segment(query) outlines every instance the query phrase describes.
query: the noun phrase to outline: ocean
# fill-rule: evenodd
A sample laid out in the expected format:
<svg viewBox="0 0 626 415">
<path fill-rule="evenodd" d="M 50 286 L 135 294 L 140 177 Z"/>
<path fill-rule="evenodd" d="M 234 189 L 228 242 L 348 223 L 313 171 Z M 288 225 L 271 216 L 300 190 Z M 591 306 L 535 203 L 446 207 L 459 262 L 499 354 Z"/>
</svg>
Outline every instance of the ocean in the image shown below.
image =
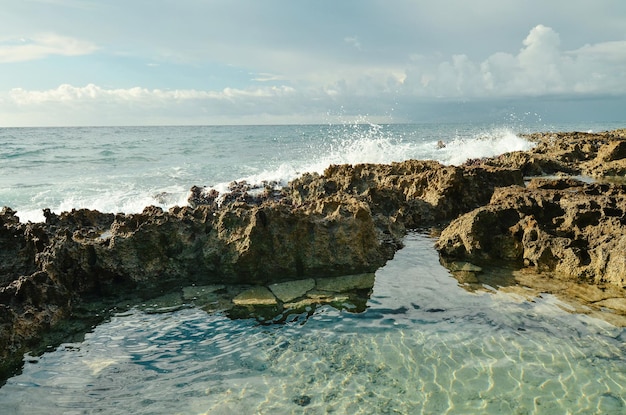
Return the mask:
<svg viewBox="0 0 626 415">
<path fill-rule="evenodd" d="M 374 286 L 363 311 L 324 306 L 278 324 L 263 324 L 255 319 L 235 319 L 222 312 L 209 312 L 195 306 L 156 308 L 144 303 L 133 304 L 108 318 L 79 339 L 70 339 L 39 356 L 25 355 L 23 370 L 0 388 L 0 412 L 10 414 L 292 414 L 389 414 L 621 414 L 626 412 L 626 330 L 592 316 L 573 312 L 572 306 L 546 293 L 532 298 L 487 285 L 481 290 L 469 290 L 440 265 L 432 236 L 416 230 L 407 235 L 404 248 L 376 274 Z M 306 172 L 321 172 L 331 164 L 382 163 L 412 159 L 434 159 L 446 164 L 460 164 L 467 159 L 532 148 L 519 134 L 541 131 L 601 131 L 624 127 L 622 123 L 547 125 L 539 121 L 515 120 L 498 124 L 348 124 L 273 126 L 219 126 L 0 128 L 0 206 L 12 207 L 23 222 L 42 221 L 44 207 L 58 213 L 83 207 L 108 212 L 137 213 L 150 204 L 166 208 L 185 204 L 192 185 L 207 186 L 223 192 L 232 181 L 285 183 Z"/>
</svg>

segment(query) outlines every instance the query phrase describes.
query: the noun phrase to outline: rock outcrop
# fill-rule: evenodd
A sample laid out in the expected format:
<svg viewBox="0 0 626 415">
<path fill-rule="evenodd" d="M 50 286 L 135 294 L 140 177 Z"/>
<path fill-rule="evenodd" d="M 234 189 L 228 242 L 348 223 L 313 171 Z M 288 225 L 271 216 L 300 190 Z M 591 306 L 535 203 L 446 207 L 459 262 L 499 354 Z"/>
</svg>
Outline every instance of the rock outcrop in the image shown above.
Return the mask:
<svg viewBox="0 0 626 415">
<path fill-rule="evenodd" d="M 307 209 L 270 202 L 257 207 L 238 202 L 218 210 L 206 205 L 195 208 L 173 208 L 169 213 L 157 208 L 146 208 L 141 214 L 115 215 L 83 210 L 55 215 L 47 211 L 45 224 L 20 224 L 13 211 L 5 208 L 0 215 L 0 243 L 2 255 L 0 297 L 0 357 L 5 364 L 18 357 L 38 339 L 39 334 L 69 316 L 75 303 L 89 296 L 113 295 L 130 290 L 139 290 L 150 296 L 174 286 L 195 283 L 266 283 L 313 276 L 334 276 L 362 272 L 371 272 L 384 264 L 392 251 L 384 248 L 380 242 L 367 205 L 360 201 L 344 199 L 343 203 L 312 202 Z"/>
<path fill-rule="evenodd" d="M 516 184 L 523 185 L 523 177 L 519 170 L 504 167 L 478 166 L 445 166 L 433 161 L 408 160 L 404 162 L 385 165 L 376 164 L 340 165 L 329 166 L 322 176 L 306 174 L 291 183 L 288 189 L 289 195 L 296 203 L 300 203 L 336 195 L 352 195 L 367 203 L 372 213 L 380 225 L 386 222 L 396 223 L 405 228 L 416 228 L 452 218 L 483 205 L 488 202 L 495 188 Z"/>
<path fill-rule="evenodd" d="M 152 206 L 137 214 L 112 214 L 82 209 L 58 214 L 45 210 L 46 223 L 21 224 L 15 211 L 5 207 L 0 214 L 0 380 L 20 365 L 23 353 L 39 343 L 43 334 L 65 322 L 82 307 L 99 298 L 117 298 L 130 293 L 146 298 L 178 290 L 183 296 L 214 295 L 207 287 L 227 287 L 237 284 L 257 285 L 227 300 L 234 306 L 246 308 L 255 300 L 283 310 L 346 297 L 326 293 L 324 277 L 338 277 L 341 283 L 355 279 L 346 275 L 371 275 L 400 249 L 406 230 L 450 223 L 442 232 L 436 247 L 459 281 L 476 282 L 482 265 L 501 260 L 541 276 L 559 277 L 559 281 L 585 282 L 623 292 L 626 282 L 626 184 L 591 181 L 591 177 L 615 180 L 626 175 L 626 129 L 602 133 L 564 133 L 528 135 L 537 145 L 532 151 L 511 153 L 489 159 L 472 160 L 463 166 L 444 166 L 436 162 L 411 160 L 387 165 L 367 164 L 330 166 L 323 174 L 305 174 L 282 189 L 270 182 L 255 190 L 245 182 L 233 183 L 228 194 L 193 186 L 187 207 L 174 207 L 167 212 Z M 523 176 L 547 175 L 587 177 L 585 182 L 569 177 L 532 179 L 526 184 Z M 616 303 L 614 294 L 593 297 L 606 306 Z"/>
<path fill-rule="evenodd" d="M 149 206 L 140 214 L 115 214 L 86 210 L 78 210 L 57 214 L 45 210 L 46 223 L 22 224 L 14 211 L 6 207 L 0 214 L 0 338 L 2 369 L 9 370 L 44 332 L 70 316 L 76 305 L 89 299 L 137 291 L 148 297 L 186 284 L 270 284 L 288 280 L 372 273 L 382 266 L 400 246 L 406 228 L 423 226 L 448 219 L 486 203 L 496 187 L 524 183 L 519 170 L 494 167 L 446 167 L 434 162 L 409 161 L 388 165 L 330 166 L 323 175 L 306 174 L 283 189 L 276 189 L 270 184 L 256 193 L 245 183 L 233 183 L 229 195 L 197 187 L 192 188 L 188 207 L 174 207 L 168 212 Z"/>
<path fill-rule="evenodd" d="M 529 134 L 523 136 L 537 144 L 532 150 L 524 152 L 520 151 L 508 153 L 490 159 L 472 160 L 480 165 L 504 166 L 521 170 L 525 176 L 534 176 L 560 174 L 573 175 L 581 175 L 596 178 L 622 176 L 626 175 L 626 129 L 596 133 L 580 132 L 542 133 Z"/>
<path fill-rule="evenodd" d="M 624 178 L 626 171 L 626 129 L 599 133 L 554 133 L 532 134 L 526 137 L 538 143 L 531 151 L 509 153 L 493 158 L 472 161 L 472 165 L 506 166 L 520 169 L 527 176 L 543 176 L 530 179 L 526 185 L 500 188 L 494 194 L 490 203 L 455 219 L 441 234 L 436 246 L 444 264 L 461 260 L 481 265 L 501 260 L 527 271 L 519 282 L 527 285 L 534 280 L 535 286 L 546 288 L 545 280 L 560 281 L 555 287 L 555 292 L 573 291 L 563 288 L 563 284 L 591 284 L 611 293 L 609 297 L 611 304 L 623 304 L 614 298 L 626 298 L 626 188 Z M 623 314 L 623 306 L 609 308 Z"/>
<path fill-rule="evenodd" d="M 478 264 L 502 260 L 516 262 L 521 266 L 530 267 L 540 272 L 552 272 L 560 277 L 582 282 L 601 284 L 609 283 L 621 287 L 626 287 L 626 186 L 611 184 L 585 183 L 571 179 L 532 179 L 526 187 L 515 186 L 498 189 L 494 194 L 489 204 L 457 218 L 442 232 L 436 246 L 442 256 L 447 259 L 463 260 Z"/>
</svg>

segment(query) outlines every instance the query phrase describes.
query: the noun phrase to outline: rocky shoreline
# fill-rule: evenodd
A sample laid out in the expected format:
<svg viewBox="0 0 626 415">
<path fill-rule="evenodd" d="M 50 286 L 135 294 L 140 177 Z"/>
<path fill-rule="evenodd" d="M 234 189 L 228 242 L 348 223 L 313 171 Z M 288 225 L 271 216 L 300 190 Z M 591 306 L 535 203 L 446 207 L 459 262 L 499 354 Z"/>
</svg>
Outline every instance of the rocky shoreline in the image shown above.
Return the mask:
<svg viewBox="0 0 626 415">
<path fill-rule="evenodd" d="M 263 293 L 270 306 L 284 310 L 351 297 L 340 290 L 322 290 L 325 279 L 372 274 L 389 260 L 400 247 L 408 229 L 442 228 L 437 245 L 443 263 L 465 285 L 479 284 L 481 269 L 501 261 L 513 267 L 522 286 L 537 285 L 539 291 L 574 291 L 596 306 L 626 316 L 626 184 L 621 183 L 626 173 L 626 129 L 600 133 L 547 133 L 526 136 L 537 144 L 531 151 L 510 153 L 490 159 L 471 160 L 462 166 L 444 166 L 436 162 L 411 160 L 387 165 L 366 164 L 331 166 L 321 175 L 305 174 L 278 191 L 270 183 L 264 189 L 252 189 L 245 183 L 233 183 L 228 196 L 200 187 L 192 188 L 188 207 L 175 207 L 166 212 L 151 206 L 138 214 L 112 214 L 80 209 L 58 215 L 45 210 L 45 223 L 19 223 L 18 214 L 6 206 L 0 213 L 0 378 L 5 378 L 20 366 L 24 352 L 41 347 L 44 336 L 81 315 L 106 315 L 107 307 L 96 313 L 91 305 L 108 298 L 109 307 L 127 298 L 151 298 L 181 291 L 181 287 L 265 286 Z M 271 288 L 291 286 L 293 280 L 313 285 L 296 297 L 280 297 Z M 246 307 L 256 304 L 241 292 L 227 296 L 232 304 Z M 208 289 L 211 294 L 228 289 Z M 355 287 L 367 291 L 368 285 Z"/>
</svg>

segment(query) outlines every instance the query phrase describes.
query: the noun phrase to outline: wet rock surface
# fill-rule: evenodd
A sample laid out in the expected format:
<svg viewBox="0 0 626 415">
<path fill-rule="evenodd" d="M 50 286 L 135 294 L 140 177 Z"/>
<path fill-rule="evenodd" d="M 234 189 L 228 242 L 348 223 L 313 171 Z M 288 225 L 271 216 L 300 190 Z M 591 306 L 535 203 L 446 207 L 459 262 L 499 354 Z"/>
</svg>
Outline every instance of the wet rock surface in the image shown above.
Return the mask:
<svg viewBox="0 0 626 415">
<path fill-rule="evenodd" d="M 285 188 L 277 189 L 275 183 L 267 183 L 260 189 L 254 189 L 244 182 L 231 184 L 229 194 L 221 195 L 214 190 L 198 187 L 191 188 L 189 207 L 174 207 L 168 212 L 149 206 L 140 214 L 115 214 L 86 210 L 77 210 L 57 214 L 45 210 L 45 223 L 20 224 L 17 213 L 6 207 L 0 214 L 0 342 L 4 371 L 8 370 L 21 360 L 22 354 L 40 340 L 41 334 L 68 318 L 81 303 L 103 297 L 119 297 L 124 293 L 135 293 L 146 298 L 189 284 L 273 284 L 294 280 L 372 273 L 389 260 L 400 246 L 406 228 L 423 226 L 447 219 L 486 203 L 496 187 L 523 183 L 520 171 L 490 167 L 446 167 L 434 162 L 409 161 L 387 165 L 330 166 L 323 175 L 306 174 Z M 292 302 L 304 306 L 324 301 L 333 302 L 345 298 L 321 291 L 306 298 L 284 296 L 279 302 Z M 267 305 L 274 306 L 274 294 L 267 292 Z"/>
<path fill-rule="evenodd" d="M 344 301 L 352 297 L 325 289 L 319 278 L 339 277 L 346 289 L 367 290 L 367 284 L 353 275 L 371 275 L 400 249 L 405 230 L 449 224 L 437 244 L 443 263 L 453 263 L 452 274 L 470 284 L 478 282 L 482 263 L 500 259 L 540 275 L 558 275 L 559 281 L 584 282 L 623 291 L 626 263 L 624 184 L 615 183 L 587 183 L 570 178 L 534 179 L 526 184 L 523 176 L 550 174 L 612 178 L 626 174 L 626 130 L 604 133 L 554 133 L 528 136 L 538 144 L 532 151 L 506 154 L 492 159 L 474 160 L 463 166 L 443 166 L 436 162 L 411 160 L 387 165 L 369 164 L 331 166 L 322 174 L 305 174 L 282 189 L 272 182 L 255 189 L 244 182 L 233 182 L 227 194 L 196 186 L 190 190 L 189 206 L 171 208 L 168 213 L 152 206 L 137 214 L 114 214 L 80 209 L 59 214 L 44 210 L 45 223 L 19 223 L 18 214 L 6 207 L 0 213 L 0 380 L 20 365 L 23 353 L 41 344 L 43 335 L 65 324 L 96 301 L 111 297 L 111 304 L 125 296 L 147 298 L 182 291 L 183 300 L 236 304 L 230 286 L 241 284 L 264 287 L 265 306 L 281 310 Z M 619 294 L 595 301 L 607 307 L 623 308 Z M 232 295 L 227 302 L 221 295 L 224 290 Z M 255 305 L 240 303 L 243 308 Z"/>
</svg>

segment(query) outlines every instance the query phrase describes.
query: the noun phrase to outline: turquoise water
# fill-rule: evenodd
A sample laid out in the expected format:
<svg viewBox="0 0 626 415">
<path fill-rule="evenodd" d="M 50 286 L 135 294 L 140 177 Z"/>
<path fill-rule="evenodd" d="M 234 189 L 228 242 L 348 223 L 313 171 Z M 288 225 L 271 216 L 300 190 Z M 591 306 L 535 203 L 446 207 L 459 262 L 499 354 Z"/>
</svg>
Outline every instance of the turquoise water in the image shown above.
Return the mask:
<svg viewBox="0 0 626 415">
<path fill-rule="evenodd" d="M 146 313 L 140 306 L 116 315 L 87 334 L 83 342 L 63 344 L 51 353 L 28 358 L 22 374 L 11 378 L 0 391 L 0 405 L 11 414 L 87 413 L 132 414 L 328 414 L 622 414 L 626 409 L 626 331 L 589 316 L 567 313 L 558 299 L 546 294 L 531 301 L 495 290 L 472 293 L 459 285 L 438 262 L 431 237 L 413 233 L 406 238 L 406 247 L 389 263 L 377 272 L 375 284 L 365 312 L 355 313 L 326 306 L 318 308 L 309 318 L 301 314 L 285 324 L 263 325 L 252 319 L 232 320 L 221 313 L 208 313 L 195 307 L 167 313 Z"/>
<path fill-rule="evenodd" d="M 497 290 L 497 283 L 477 291 L 458 283 L 440 264 L 431 237 L 415 232 L 406 238 L 406 247 L 378 272 L 365 311 L 325 306 L 289 318 L 285 324 L 261 324 L 254 319 L 230 319 L 226 313 L 205 311 L 201 305 L 182 304 L 157 313 L 139 303 L 92 329 L 81 342 L 65 343 L 40 356 L 26 356 L 22 373 L 9 379 L 0 390 L 0 414 L 232 414 L 326 414 L 421 414 L 626 414 L 626 332 L 600 319 L 567 311 L 573 308 L 550 295 L 527 298 Z M 0 205 L 13 207 L 23 221 L 42 219 L 41 209 L 48 207 L 55 211 L 86 207 L 112 212 L 136 212 L 151 204 L 167 207 L 184 203 L 191 185 L 208 185 L 222 190 L 231 180 L 286 182 L 306 171 L 321 171 L 331 163 L 388 162 L 421 157 L 454 164 L 469 158 L 531 147 L 514 133 L 548 130 L 605 130 L 624 126 L 615 124 L 554 126 L 536 125 L 361 125 L 230 127 L 133 127 L 0 129 Z M 448 147 L 438 151 L 436 142 L 445 141 Z"/>
</svg>

